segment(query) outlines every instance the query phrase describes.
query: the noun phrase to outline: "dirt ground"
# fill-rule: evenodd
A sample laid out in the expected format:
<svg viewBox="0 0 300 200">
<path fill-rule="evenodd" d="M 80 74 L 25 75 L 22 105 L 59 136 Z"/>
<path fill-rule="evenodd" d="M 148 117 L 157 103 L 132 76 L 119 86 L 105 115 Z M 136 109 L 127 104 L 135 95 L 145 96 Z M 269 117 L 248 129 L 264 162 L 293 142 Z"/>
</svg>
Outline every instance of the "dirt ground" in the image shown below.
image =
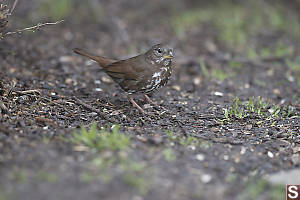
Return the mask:
<svg viewBox="0 0 300 200">
<path fill-rule="evenodd" d="M 44 27 L 37 31 L 7 37 L 0 41 L 0 103 L 0 164 L 0 200 L 65 199 L 106 199 L 139 200 L 168 199 L 172 200 L 203 199 L 284 199 L 286 185 L 270 183 L 267 179 L 268 175 L 297 168 L 300 164 L 300 67 L 297 63 L 297 35 L 286 26 L 283 31 L 267 26 L 250 35 L 247 28 L 237 35 L 239 26 L 224 26 L 223 30 L 208 12 L 221 1 L 127 1 L 123 0 L 107 1 L 65 1 L 72 5 L 71 11 L 59 4 L 62 8 L 59 13 L 66 13 L 64 17 L 56 14 L 51 7 L 46 11 L 42 9 L 47 0 L 39 1 L 30 0 L 27 4 L 19 2 L 10 21 L 10 30 L 41 22 L 54 21 L 61 17 L 66 20 L 61 24 Z M 175 63 L 172 78 L 166 87 L 152 94 L 152 98 L 161 108 L 156 108 L 137 96 L 136 100 L 152 116 L 142 116 L 130 103 L 119 87 L 94 63 L 73 53 L 72 48 L 79 47 L 112 58 L 123 59 L 143 52 L 153 44 L 160 42 L 168 43 L 175 48 Z M 74 132 L 83 133 L 77 129 L 84 126 L 89 129 L 94 122 L 99 129 L 110 129 L 119 124 L 119 134 L 129 139 L 129 144 L 118 138 L 104 148 L 88 144 L 83 140 L 74 142 Z M 236 10 L 255 6 L 235 1 L 227 1 L 214 9 L 212 13 L 222 13 L 231 5 Z M 281 11 L 299 12 L 300 4 L 292 3 L 283 6 L 282 1 L 276 1 Z M 247 38 L 233 43 L 225 38 L 230 27 L 234 29 L 230 37 Z M 273 8 L 269 1 L 264 1 L 263 7 L 270 13 Z M 253 57 L 253 51 L 261 53 Z"/>
</svg>

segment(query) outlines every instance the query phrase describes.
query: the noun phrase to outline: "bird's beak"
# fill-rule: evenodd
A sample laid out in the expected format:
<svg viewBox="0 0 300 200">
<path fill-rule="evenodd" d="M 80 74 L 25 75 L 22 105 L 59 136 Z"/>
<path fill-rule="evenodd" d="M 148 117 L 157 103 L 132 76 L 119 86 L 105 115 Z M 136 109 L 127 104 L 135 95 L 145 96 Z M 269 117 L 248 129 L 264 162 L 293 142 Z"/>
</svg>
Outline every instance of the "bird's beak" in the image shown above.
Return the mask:
<svg viewBox="0 0 300 200">
<path fill-rule="evenodd" d="M 166 59 L 170 59 L 174 58 L 174 54 L 173 49 L 169 49 L 168 51 L 168 55 L 165 55 L 164 58 Z"/>
</svg>

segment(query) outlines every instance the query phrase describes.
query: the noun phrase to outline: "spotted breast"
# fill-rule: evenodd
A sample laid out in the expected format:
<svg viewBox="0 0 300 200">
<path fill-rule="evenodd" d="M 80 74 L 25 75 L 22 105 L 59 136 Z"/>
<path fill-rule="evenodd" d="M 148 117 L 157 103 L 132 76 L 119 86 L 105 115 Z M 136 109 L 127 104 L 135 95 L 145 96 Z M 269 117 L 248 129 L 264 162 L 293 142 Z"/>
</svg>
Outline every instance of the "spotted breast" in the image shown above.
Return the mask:
<svg viewBox="0 0 300 200">
<path fill-rule="evenodd" d="M 172 73 L 172 68 L 169 66 L 165 67 L 163 67 L 159 70 L 153 73 L 151 79 L 148 80 L 143 88 L 141 88 L 140 92 L 143 93 L 150 93 L 166 85 L 170 78 Z"/>
</svg>

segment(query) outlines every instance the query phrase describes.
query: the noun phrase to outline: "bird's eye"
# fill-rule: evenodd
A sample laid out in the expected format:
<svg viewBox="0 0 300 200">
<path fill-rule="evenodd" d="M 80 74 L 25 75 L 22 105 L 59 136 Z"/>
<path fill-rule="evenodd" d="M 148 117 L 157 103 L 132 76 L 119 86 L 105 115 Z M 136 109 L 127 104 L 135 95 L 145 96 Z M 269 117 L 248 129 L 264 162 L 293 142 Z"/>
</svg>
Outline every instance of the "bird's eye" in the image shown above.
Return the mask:
<svg viewBox="0 0 300 200">
<path fill-rule="evenodd" d="M 157 51 L 160 55 L 162 53 L 162 49 L 160 48 L 158 48 Z"/>
</svg>

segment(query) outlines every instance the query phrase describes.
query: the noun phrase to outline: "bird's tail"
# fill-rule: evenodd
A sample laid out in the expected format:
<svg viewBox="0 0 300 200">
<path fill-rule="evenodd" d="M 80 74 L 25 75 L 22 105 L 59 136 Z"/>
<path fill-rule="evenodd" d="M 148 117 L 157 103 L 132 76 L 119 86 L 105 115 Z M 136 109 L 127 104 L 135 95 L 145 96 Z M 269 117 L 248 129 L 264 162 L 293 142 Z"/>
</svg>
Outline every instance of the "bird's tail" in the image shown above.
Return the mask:
<svg viewBox="0 0 300 200">
<path fill-rule="evenodd" d="M 101 56 L 97 56 L 87 52 L 78 48 L 73 49 L 74 52 L 80 55 L 85 56 L 99 63 L 101 67 L 105 67 L 104 68 L 108 65 L 114 62 L 116 62 L 115 60 L 107 58 Z"/>
</svg>

